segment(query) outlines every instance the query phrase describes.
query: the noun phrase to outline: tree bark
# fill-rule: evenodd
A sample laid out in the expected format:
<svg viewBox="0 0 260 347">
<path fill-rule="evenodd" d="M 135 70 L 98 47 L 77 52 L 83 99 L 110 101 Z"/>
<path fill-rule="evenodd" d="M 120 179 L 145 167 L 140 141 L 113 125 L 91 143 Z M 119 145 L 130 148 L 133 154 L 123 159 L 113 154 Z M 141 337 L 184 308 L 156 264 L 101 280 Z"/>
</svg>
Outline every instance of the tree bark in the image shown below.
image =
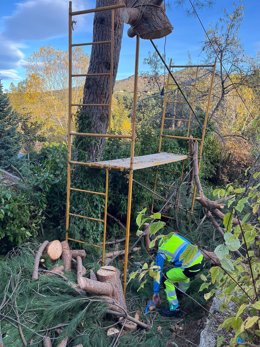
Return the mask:
<svg viewBox="0 0 260 347">
<path fill-rule="evenodd" d="M 46 247 L 49 243 L 47 240 L 42 243 L 37 252 L 35 257 L 34 268 L 32 276 L 33 281 L 34 280 L 38 280 L 39 274 L 39 272 L 38 274 L 40 260 L 44 251 Z"/>
<path fill-rule="evenodd" d="M 83 258 L 86 258 L 86 251 L 84 250 L 71 250 L 71 254 L 73 258 L 77 258 L 77 256 L 79 256 Z"/>
<path fill-rule="evenodd" d="M 112 90 L 114 87 L 118 67 L 123 31 L 123 16 L 132 26 L 129 31 L 131 37 L 138 34 L 143 38 L 152 38 L 165 36 L 172 31 L 172 27 L 161 5 L 163 1 L 159 0 L 96 0 L 96 7 L 108 6 L 123 3 L 129 8 L 122 10 L 115 10 L 113 60 L 113 66 L 111 66 L 111 49 L 110 44 L 96 44 L 92 45 L 88 74 L 99 73 L 110 73 L 111 69 L 113 73 L 112 84 Z M 109 111 L 108 107 L 92 106 L 83 106 L 77 116 L 77 132 L 106 133 L 108 128 Z M 83 96 L 83 104 L 109 104 L 110 100 L 110 76 L 98 76 L 94 77 L 88 76 L 85 82 Z M 76 151 L 78 160 L 87 161 L 98 161 L 102 156 L 105 142 L 104 138 L 96 139 L 84 137 L 78 137 L 75 139 Z M 95 12 L 93 30 L 93 41 L 107 41 L 111 40 L 111 11 Z"/>
<path fill-rule="evenodd" d="M 50 337 L 46 336 L 43 338 L 43 347 L 52 347 L 52 343 Z"/>
<path fill-rule="evenodd" d="M 115 82 L 119 60 L 123 30 L 123 19 L 120 10 L 115 10 L 115 21 L 113 57 L 113 66 L 111 66 L 111 53 L 110 44 L 99 44 L 93 45 L 89 64 L 88 73 L 110 73 L 111 68 L 113 72 L 113 79 L 112 83 L 113 87 Z M 81 110 L 77 119 L 77 128 L 79 132 L 106 133 L 108 126 L 108 121 L 109 111 L 108 107 L 98 107 L 84 106 Z M 94 77 L 87 77 L 85 83 L 83 101 L 84 104 L 109 104 L 110 79 L 109 76 L 98 76 Z M 97 140 L 85 138 L 78 138 L 76 142 L 79 151 L 80 159 L 94 161 L 100 159 L 104 146 L 104 139 Z M 94 17 L 93 36 L 93 41 L 107 41 L 111 40 L 111 11 L 97 12 Z M 119 0 L 96 0 L 96 7 L 106 6 L 118 4 Z"/>
<path fill-rule="evenodd" d="M 156 39 L 164 37 L 172 32 L 173 28 L 168 18 L 165 13 L 164 9 L 162 5 L 163 0 L 128 0 L 126 2 L 128 7 L 134 7 L 125 9 L 125 21 L 132 26 L 128 31 L 128 35 L 131 37 L 138 35 L 143 39 Z"/>
<path fill-rule="evenodd" d="M 67 346 L 68 338 L 69 337 L 65 337 L 57 346 L 58 347 L 66 347 Z"/>
<path fill-rule="evenodd" d="M 78 256 L 77 259 L 77 281 L 80 288 L 88 292 L 89 293 L 99 295 L 103 295 L 107 296 L 112 297 L 114 291 L 113 286 L 109 283 L 104 283 L 86 278 L 83 277 L 82 272 L 82 258 Z"/>
<path fill-rule="evenodd" d="M 64 263 L 64 270 L 67 271 L 71 271 L 71 267 L 72 255 L 69 246 L 68 241 L 63 241 L 61 242 L 62 246 L 62 259 Z"/>
</svg>

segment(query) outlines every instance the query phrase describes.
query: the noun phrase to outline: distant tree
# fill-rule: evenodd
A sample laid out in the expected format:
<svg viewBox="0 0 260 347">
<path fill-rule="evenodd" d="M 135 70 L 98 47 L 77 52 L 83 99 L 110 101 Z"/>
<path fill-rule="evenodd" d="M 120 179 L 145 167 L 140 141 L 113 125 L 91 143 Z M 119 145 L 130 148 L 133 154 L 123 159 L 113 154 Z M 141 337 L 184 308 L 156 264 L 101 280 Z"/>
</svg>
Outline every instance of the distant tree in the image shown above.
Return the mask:
<svg viewBox="0 0 260 347">
<path fill-rule="evenodd" d="M 19 117 L 17 113 L 13 111 L 12 107 L 10 105 L 9 99 L 7 95 L 3 91 L 3 87 L 0 81 L 0 167 L 5 168 L 9 166 L 12 161 L 16 158 L 21 146 L 20 145 L 20 134 L 18 133 L 19 121 Z"/>
<path fill-rule="evenodd" d="M 68 96 L 68 55 L 66 51 L 58 50 L 50 46 L 46 47 L 41 47 L 28 58 L 29 63 L 26 69 L 26 80 L 20 82 L 17 86 L 11 84 L 9 97 L 12 105 L 16 111 L 27 119 L 30 114 L 30 122 L 36 122 L 41 124 L 41 134 L 50 140 L 55 140 L 65 139 L 67 128 Z M 81 47 L 76 47 L 73 51 L 73 72 L 76 74 L 85 74 L 89 61 L 89 57 Z M 73 103 L 79 103 L 82 96 L 83 84 L 83 79 L 74 79 L 73 84 Z"/>
</svg>

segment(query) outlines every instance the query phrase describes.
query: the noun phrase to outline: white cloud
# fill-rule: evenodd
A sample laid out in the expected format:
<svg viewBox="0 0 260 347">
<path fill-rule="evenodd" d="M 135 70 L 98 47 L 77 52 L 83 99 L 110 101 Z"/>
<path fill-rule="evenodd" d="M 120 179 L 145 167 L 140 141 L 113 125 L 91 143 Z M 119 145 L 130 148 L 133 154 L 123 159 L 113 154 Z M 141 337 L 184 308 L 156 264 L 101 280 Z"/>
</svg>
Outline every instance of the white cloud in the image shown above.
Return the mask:
<svg viewBox="0 0 260 347">
<path fill-rule="evenodd" d="M 7 38 L 15 41 L 42 40 L 54 37 L 66 35 L 67 31 L 68 4 L 67 0 L 28 0 L 23 2 L 17 3 L 16 8 L 13 14 L 3 18 L 4 30 L 3 35 Z M 73 6 L 74 6 L 75 10 L 82 9 L 83 4 L 84 4 L 82 0 L 76 0 Z M 83 17 L 77 19 L 80 26 L 82 24 Z"/>
<path fill-rule="evenodd" d="M 8 69 L 4 70 L 0 70 L 0 80 L 13 80 L 17 81 L 21 79 L 16 70 L 12 69 Z"/>
<path fill-rule="evenodd" d="M 16 3 L 14 11 L 10 16 L 2 17 L 2 22 L 3 30 L 0 34 L 1 47 L 0 54 L 0 64 L 1 78 L 17 79 L 18 76 L 15 70 L 18 66 L 23 67 L 27 64 L 22 49 L 25 43 L 29 41 L 50 39 L 54 37 L 65 36 L 67 35 L 68 27 L 68 0 L 26 0 Z M 88 7 L 89 0 L 73 0 L 73 11 L 80 10 Z M 77 29 L 80 30 L 87 27 L 86 22 L 86 16 L 80 16 L 76 18 L 77 22 Z"/>
</svg>

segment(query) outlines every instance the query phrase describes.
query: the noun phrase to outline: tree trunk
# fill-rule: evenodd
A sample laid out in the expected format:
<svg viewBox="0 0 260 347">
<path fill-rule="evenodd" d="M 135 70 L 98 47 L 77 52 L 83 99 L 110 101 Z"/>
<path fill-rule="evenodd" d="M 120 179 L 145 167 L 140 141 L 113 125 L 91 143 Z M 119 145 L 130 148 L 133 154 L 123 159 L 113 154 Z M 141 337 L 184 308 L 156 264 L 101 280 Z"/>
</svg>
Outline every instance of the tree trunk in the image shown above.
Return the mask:
<svg viewBox="0 0 260 347">
<path fill-rule="evenodd" d="M 112 84 L 114 85 L 118 67 L 122 36 L 123 32 L 123 22 L 120 10 L 115 10 L 115 19 L 113 59 L 114 63 L 111 68 L 111 53 L 110 44 L 99 44 L 93 45 L 89 64 L 88 73 L 109 73 L 112 68 L 113 72 L 113 79 Z M 109 107 L 96 107 L 86 106 L 81 109 L 77 119 L 77 128 L 79 132 L 106 133 L 108 126 Z M 95 77 L 87 77 L 85 83 L 83 101 L 84 104 L 109 104 L 110 84 L 110 76 L 97 76 Z M 80 159 L 94 161 L 100 159 L 104 145 L 104 139 L 100 139 L 96 140 L 87 138 L 77 138 L 76 144 Z M 93 34 L 93 41 L 107 41 L 111 40 L 111 11 L 96 12 L 94 19 Z M 118 4 L 120 0 L 96 0 L 96 7 L 108 6 Z"/>
<path fill-rule="evenodd" d="M 108 6 L 118 4 L 124 4 L 129 8 L 115 10 L 113 60 L 113 66 L 111 67 L 111 44 L 96 44 L 92 45 L 88 74 L 99 73 L 110 73 L 111 68 L 113 72 L 112 89 L 114 87 L 119 61 L 123 31 L 123 19 L 130 24 L 129 34 L 131 37 L 138 35 L 143 38 L 149 39 L 162 37 L 168 34 L 172 31 L 172 27 L 162 7 L 163 0 L 96 0 L 96 7 Z M 83 106 L 77 116 L 77 132 L 106 133 L 108 128 L 109 107 L 105 106 Z M 110 100 L 110 76 L 98 76 L 92 77 L 88 76 L 85 81 L 83 99 L 83 104 L 109 104 Z M 96 139 L 84 137 L 76 137 L 75 142 L 77 150 L 77 159 L 84 161 L 96 161 L 101 158 L 105 142 L 104 138 Z M 111 40 L 111 11 L 95 12 L 93 30 L 93 41 L 107 41 Z"/>
</svg>

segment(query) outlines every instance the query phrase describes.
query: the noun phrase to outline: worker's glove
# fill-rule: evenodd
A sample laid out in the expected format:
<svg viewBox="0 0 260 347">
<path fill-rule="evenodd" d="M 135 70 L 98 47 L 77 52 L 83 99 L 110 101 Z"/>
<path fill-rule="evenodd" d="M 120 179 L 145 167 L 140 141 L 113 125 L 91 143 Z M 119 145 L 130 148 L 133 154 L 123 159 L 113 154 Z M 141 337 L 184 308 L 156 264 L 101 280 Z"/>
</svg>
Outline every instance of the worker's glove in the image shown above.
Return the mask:
<svg viewBox="0 0 260 347">
<path fill-rule="evenodd" d="M 153 296 L 152 300 L 156 306 L 160 304 L 161 303 L 161 299 L 160 298 L 159 293 L 155 293 Z"/>
</svg>

